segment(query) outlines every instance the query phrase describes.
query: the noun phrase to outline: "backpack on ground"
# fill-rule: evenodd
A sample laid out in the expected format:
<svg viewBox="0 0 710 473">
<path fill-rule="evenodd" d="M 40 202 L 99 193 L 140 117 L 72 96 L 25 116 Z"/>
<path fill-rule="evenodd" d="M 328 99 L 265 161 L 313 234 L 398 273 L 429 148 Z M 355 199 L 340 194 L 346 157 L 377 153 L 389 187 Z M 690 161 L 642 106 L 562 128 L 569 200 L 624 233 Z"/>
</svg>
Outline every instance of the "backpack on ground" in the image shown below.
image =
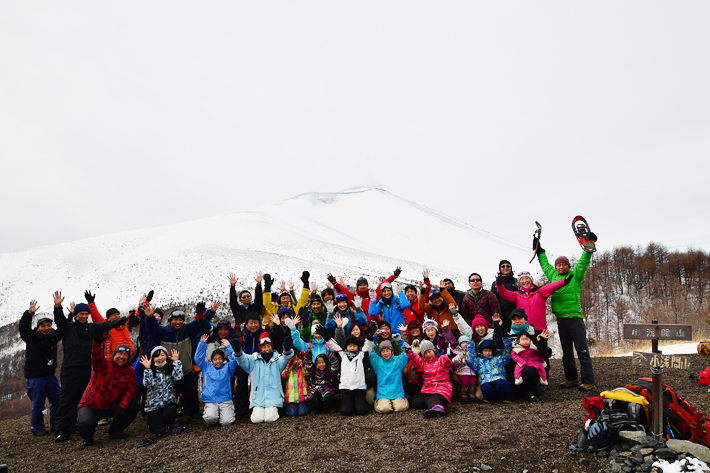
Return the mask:
<svg viewBox="0 0 710 473">
<path fill-rule="evenodd" d="M 663 392 L 662 396 L 664 423 L 666 430 L 667 438 L 674 438 L 709 445 L 710 426 L 705 413 L 699 413 L 678 393 L 670 385 L 663 384 Z M 644 397 L 653 403 L 652 378 L 641 378 L 625 386 L 627 389 Z"/>
<path fill-rule="evenodd" d="M 650 403 L 648 399 L 625 388 L 617 388 L 610 391 L 604 391 L 600 393 L 600 397 L 604 399 L 605 408 L 610 409 L 618 409 L 626 411 L 629 416 L 648 429 L 651 425 L 650 418 Z"/>
<path fill-rule="evenodd" d="M 701 386 L 710 386 L 710 366 L 700 372 L 698 379 L 698 384 Z"/>
<path fill-rule="evenodd" d="M 598 397 L 592 397 L 583 399 L 582 405 L 587 411 L 589 415 L 585 417 L 582 430 L 579 434 L 577 443 L 569 446 L 572 451 L 583 451 L 596 452 L 609 449 L 618 442 L 620 431 L 640 431 L 646 433 L 644 426 L 628 414 L 624 409 L 604 409 L 604 400 Z"/>
</svg>

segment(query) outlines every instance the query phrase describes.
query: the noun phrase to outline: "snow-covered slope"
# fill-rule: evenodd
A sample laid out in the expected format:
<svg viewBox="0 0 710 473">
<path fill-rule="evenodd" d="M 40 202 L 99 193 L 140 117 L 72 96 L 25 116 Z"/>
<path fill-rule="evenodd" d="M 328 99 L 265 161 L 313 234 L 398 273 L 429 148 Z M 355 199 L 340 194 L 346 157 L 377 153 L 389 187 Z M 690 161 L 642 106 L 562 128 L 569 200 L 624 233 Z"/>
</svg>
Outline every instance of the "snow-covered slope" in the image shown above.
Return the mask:
<svg viewBox="0 0 710 473">
<path fill-rule="evenodd" d="M 102 312 L 113 306 L 123 310 L 135 305 L 140 295 L 149 289 L 155 289 L 157 304 L 216 297 L 226 301 L 228 292 L 228 272 L 235 272 L 240 278 L 239 286 L 253 287 L 253 274 L 260 270 L 271 273 L 277 280 L 295 280 L 297 291 L 301 289 L 300 274 L 305 268 L 311 272 L 313 280 L 323 287 L 327 272 L 344 277 L 350 285 L 362 274 L 374 282 L 378 276 L 388 276 L 398 265 L 403 267 L 402 280 L 420 280 L 423 267 L 432 268 L 432 281 L 451 276 L 459 288 L 466 288 L 469 272 L 480 272 L 486 282 L 491 283 L 501 258 L 511 259 L 516 270 L 527 266 L 531 251 L 426 207 L 379 189 L 356 188 L 334 193 L 309 193 L 248 211 L 171 225 L 106 235 L 74 242 L 0 254 L 0 325 L 17 320 L 33 298 L 39 299 L 41 312 L 51 312 L 51 293 L 61 289 L 68 300 L 82 301 L 85 288 L 98 293 L 97 304 Z"/>
</svg>

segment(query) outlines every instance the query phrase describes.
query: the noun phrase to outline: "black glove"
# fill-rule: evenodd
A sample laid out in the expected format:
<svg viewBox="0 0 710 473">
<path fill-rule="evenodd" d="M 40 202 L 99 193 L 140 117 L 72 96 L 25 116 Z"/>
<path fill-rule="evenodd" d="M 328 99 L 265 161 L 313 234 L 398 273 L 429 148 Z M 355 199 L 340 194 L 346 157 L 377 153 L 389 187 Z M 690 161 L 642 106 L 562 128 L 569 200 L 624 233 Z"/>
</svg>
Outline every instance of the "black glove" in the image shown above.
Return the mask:
<svg viewBox="0 0 710 473">
<path fill-rule="evenodd" d="M 545 251 L 541 246 L 539 246 L 536 252 L 536 253 L 538 256 L 546 252 Z"/>
<path fill-rule="evenodd" d="M 373 320 L 369 325 L 366 334 L 366 338 L 371 341 L 374 341 L 374 337 L 376 332 L 378 328 L 376 323 Z"/>
<path fill-rule="evenodd" d="M 264 292 L 271 292 L 271 288 L 273 284 L 274 280 L 268 273 L 263 275 L 264 284 L 265 284 Z"/>
<path fill-rule="evenodd" d="M 85 298 L 89 304 L 93 303 L 95 300 L 95 295 L 93 294 L 88 290 L 84 293 Z"/>
<path fill-rule="evenodd" d="M 128 325 L 131 327 L 138 327 L 140 324 L 140 319 L 135 314 L 135 312 L 131 312 L 131 314 L 128 318 Z"/>
<path fill-rule="evenodd" d="M 402 271 L 400 267 L 397 267 L 393 273 L 394 279 L 397 279 L 401 273 L 401 271 Z"/>
<path fill-rule="evenodd" d="M 498 276 L 496 279 L 496 284 L 498 285 L 502 285 L 504 284 L 504 280 L 503 276 Z"/>
<path fill-rule="evenodd" d="M 98 324 L 94 327 L 93 336 L 93 340 L 98 343 L 103 343 L 104 340 L 107 336 L 108 332 L 102 330 L 100 325 Z"/>
<path fill-rule="evenodd" d="M 152 299 L 154 295 L 154 291 L 152 290 L 150 290 L 147 295 L 146 298 L 146 299 L 149 303 Z"/>
<path fill-rule="evenodd" d="M 304 288 L 308 288 L 309 286 L 309 279 L 310 275 L 309 271 L 303 271 L 301 278 L 301 280 L 304 286 Z"/>
<path fill-rule="evenodd" d="M 197 302 L 195 309 L 197 315 L 201 314 L 205 311 L 206 307 L 205 303 L 202 301 L 198 303 Z"/>
<path fill-rule="evenodd" d="M 574 274 L 569 274 L 564 280 L 564 284 L 566 285 L 570 283 L 570 282 L 574 276 Z"/>
<path fill-rule="evenodd" d="M 595 233 L 591 232 L 590 232 L 588 236 L 589 238 L 595 242 L 597 241 L 597 237 Z"/>
<path fill-rule="evenodd" d="M 332 284 L 334 285 L 338 283 L 337 282 L 336 278 L 332 274 L 328 274 L 327 276 L 327 280 Z"/>
<path fill-rule="evenodd" d="M 331 338 L 330 334 L 326 328 L 325 327 L 325 326 L 318 324 L 315 330 L 317 334 L 321 335 L 326 342 L 330 340 Z"/>
<path fill-rule="evenodd" d="M 293 350 L 294 346 L 292 337 L 288 336 L 290 337 L 285 337 L 283 345 L 284 353 Z"/>
<path fill-rule="evenodd" d="M 452 360 L 457 356 L 457 353 L 456 353 L 452 351 L 453 352 L 451 352 L 446 356 L 450 357 L 448 358 Z"/>
<path fill-rule="evenodd" d="M 240 340 L 235 338 L 231 343 L 232 347 L 236 356 L 241 354 L 241 345 Z"/>
</svg>

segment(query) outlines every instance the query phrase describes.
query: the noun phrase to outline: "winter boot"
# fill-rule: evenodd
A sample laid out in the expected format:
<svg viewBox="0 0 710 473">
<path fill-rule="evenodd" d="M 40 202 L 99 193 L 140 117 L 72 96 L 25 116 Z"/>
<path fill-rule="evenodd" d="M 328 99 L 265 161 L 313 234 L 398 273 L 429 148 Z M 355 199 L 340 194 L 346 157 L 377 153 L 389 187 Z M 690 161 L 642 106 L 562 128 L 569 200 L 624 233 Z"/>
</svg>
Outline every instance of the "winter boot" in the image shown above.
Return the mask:
<svg viewBox="0 0 710 473">
<path fill-rule="evenodd" d="M 446 414 L 444 407 L 441 405 L 436 405 L 431 408 L 426 411 L 425 410 L 424 417 L 427 418 L 431 418 L 439 416 L 445 416 Z"/>
<path fill-rule="evenodd" d="M 469 396 L 470 391 L 470 387 L 468 386 L 463 386 L 460 388 L 461 400 L 463 404 L 467 404 L 471 402 L 471 400 Z"/>
</svg>

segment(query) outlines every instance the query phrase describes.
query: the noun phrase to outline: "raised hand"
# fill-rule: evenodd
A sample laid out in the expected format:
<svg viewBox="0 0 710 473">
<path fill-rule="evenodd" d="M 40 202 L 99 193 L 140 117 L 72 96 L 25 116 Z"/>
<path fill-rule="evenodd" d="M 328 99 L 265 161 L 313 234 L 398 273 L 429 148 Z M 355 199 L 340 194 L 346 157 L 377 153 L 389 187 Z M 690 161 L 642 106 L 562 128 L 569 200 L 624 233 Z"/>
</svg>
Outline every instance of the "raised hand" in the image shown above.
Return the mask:
<svg viewBox="0 0 710 473">
<path fill-rule="evenodd" d="M 195 311 L 196 314 L 200 314 L 204 312 L 206 307 L 205 303 L 202 301 L 200 301 L 200 302 L 196 304 Z"/>
<path fill-rule="evenodd" d="M 178 350 L 174 349 L 171 350 L 171 354 L 169 357 L 173 362 L 178 361 L 179 357 L 179 353 Z"/>
<path fill-rule="evenodd" d="M 257 284 L 260 285 L 262 281 L 263 277 L 263 274 L 260 270 L 258 273 L 257 271 L 255 278 L 254 278 Z"/>
<path fill-rule="evenodd" d="M 499 285 L 503 285 L 504 283 L 504 277 L 502 276 L 498 276 L 496 279 L 496 284 Z"/>
<path fill-rule="evenodd" d="M 209 337 L 208 334 L 203 334 L 200 338 L 201 341 L 205 342 L 207 341 Z"/>
<path fill-rule="evenodd" d="M 501 317 L 499 313 L 494 313 L 492 317 L 493 322 L 496 323 L 496 322 L 500 325 L 502 325 L 502 321 Z"/>
<path fill-rule="evenodd" d="M 330 284 L 335 285 L 337 282 L 335 276 L 331 275 L 333 274 L 328 273 L 326 277 Z"/>
<path fill-rule="evenodd" d="M 286 285 L 285 281 L 282 280 L 280 283 L 279 290 L 280 288 L 280 292 L 285 292 L 286 290 Z"/>
<path fill-rule="evenodd" d="M 61 291 L 56 291 L 53 296 L 54 302 L 54 306 L 59 308 L 64 300 L 64 297 L 62 297 Z"/>
<path fill-rule="evenodd" d="M 448 319 L 444 319 L 442 322 L 442 328 L 445 327 L 449 326 L 450 322 Z"/>
<path fill-rule="evenodd" d="M 325 302 L 325 305 L 327 313 L 333 313 L 335 306 L 334 302 L 331 300 Z"/>
<path fill-rule="evenodd" d="M 222 303 L 221 301 L 214 301 L 210 308 L 210 309 L 213 314 L 217 312 Z"/>
<path fill-rule="evenodd" d="M 422 272 L 422 274 L 424 279 L 428 279 L 429 277 L 430 270 L 428 268 L 424 268 Z"/>
<path fill-rule="evenodd" d="M 298 325 L 301 321 L 301 317 L 298 315 L 296 315 L 293 319 L 293 323 L 296 325 Z"/>
<path fill-rule="evenodd" d="M 343 277 L 340 277 L 338 281 L 338 282 L 341 286 L 345 286 L 345 281 Z"/>
<path fill-rule="evenodd" d="M 448 306 L 450 310 L 453 310 L 457 308 L 457 307 L 456 303 L 449 303 Z"/>
<path fill-rule="evenodd" d="M 309 271 L 305 270 L 307 271 L 303 271 L 301 278 L 302 283 L 304 288 L 307 288 L 309 284 L 309 279 L 310 275 Z"/>
<path fill-rule="evenodd" d="M 311 282 L 310 288 L 312 293 L 316 293 L 318 289 L 318 287 L 317 283 L 313 282 L 312 284 Z"/>
<path fill-rule="evenodd" d="M 547 339 L 551 338 L 551 334 L 549 330 L 545 329 L 542 333 L 538 335 L 538 341 L 539 341 L 541 337 Z"/>
<path fill-rule="evenodd" d="M 397 266 L 393 273 L 394 279 L 397 279 L 401 273 L 402 272 L 401 267 Z"/>
<path fill-rule="evenodd" d="M 70 304 L 69 312 L 73 313 L 76 306 L 76 304 L 73 300 Z"/>
<path fill-rule="evenodd" d="M 356 295 L 353 299 L 353 305 L 357 308 L 361 308 L 363 299 L 358 295 Z"/>
<path fill-rule="evenodd" d="M 329 280 L 326 284 L 326 287 L 332 289 L 334 287 L 332 283 Z"/>
<path fill-rule="evenodd" d="M 291 280 L 288 281 L 289 290 L 292 291 L 294 288 L 294 282 Z"/>
<path fill-rule="evenodd" d="M 334 320 L 338 328 L 342 328 L 343 324 L 343 318 L 338 314 L 337 313 L 334 317 Z"/>
<path fill-rule="evenodd" d="M 150 369 L 151 367 L 151 361 L 148 356 L 144 355 L 140 357 L 140 361 L 142 365 L 143 365 L 145 369 Z"/>
<path fill-rule="evenodd" d="M 264 291 L 266 292 L 270 292 L 274 281 L 270 274 L 267 273 L 263 275 L 265 286 Z"/>
<path fill-rule="evenodd" d="M 226 348 L 228 346 L 230 346 L 230 342 L 226 339 L 222 339 L 221 341 L 221 345 Z"/>
<path fill-rule="evenodd" d="M 154 291 L 152 290 L 150 290 L 147 295 L 146 298 L 147 301 L 150 302 L 151 302 L 154 295 Z"/>
<path fill-rule="evenodd" d="M 445 287 L 445 282 L 444 280 L 440 280 L 439 285 L 440 289 L 441 288 Z"/>
<path fill-rule="evenodd" d="M 397 328 L 401 331 L 399 332 L 403 332 L 403 333 L 407 331 L 407 327 L 403 324 L 399 324 Z"/>
<path fill-rule="evenodd" d="M 147 317 L 152 317 L 154 316 L 155 308 L 150 305 L 151 304 L 146 304 L 143 309 L 144 312 Z"/>
<path fill-rule="evenodd" d="M 230 287 L 231 286 L 235 286 L 238 281 L 238 279 L 234 273 L 230 273 L 229 276 Z"/>
<path fill-rule="evenodd" d="M 146 294 L 143 294 L 140 299 L 139 302 L 138 307 L 142 306 L 147 302 L 147 298 Z"/>
<path fill-rule="evenodd" d="M 88 290 L 86 290 L 84 294 L 85 298 L 89 304 L 93 303 L 95 300 L 95 294 L 93 294 Z"/>
<path fill-rule="evenodd" d="M 32 316 L 39 308 L 39 307 L 36 300 L 32 300 L 30 303 L 29 312 Z"/>
<path fill-rule="evenodd" d="M 330 340 L 331 338 L 329 331 L 325 328 L 325 326 L 318 324 L 315 330 L 317 334 L 321 335 L 326 342 Z"/>
<path fill-rule="evenodd" d="M 280 324 L 280 320 L 278 316 L 273 314 L 270 316 L 270 320 L 271 322 L 274 326 L 278 326 Z"/>
</svg>

